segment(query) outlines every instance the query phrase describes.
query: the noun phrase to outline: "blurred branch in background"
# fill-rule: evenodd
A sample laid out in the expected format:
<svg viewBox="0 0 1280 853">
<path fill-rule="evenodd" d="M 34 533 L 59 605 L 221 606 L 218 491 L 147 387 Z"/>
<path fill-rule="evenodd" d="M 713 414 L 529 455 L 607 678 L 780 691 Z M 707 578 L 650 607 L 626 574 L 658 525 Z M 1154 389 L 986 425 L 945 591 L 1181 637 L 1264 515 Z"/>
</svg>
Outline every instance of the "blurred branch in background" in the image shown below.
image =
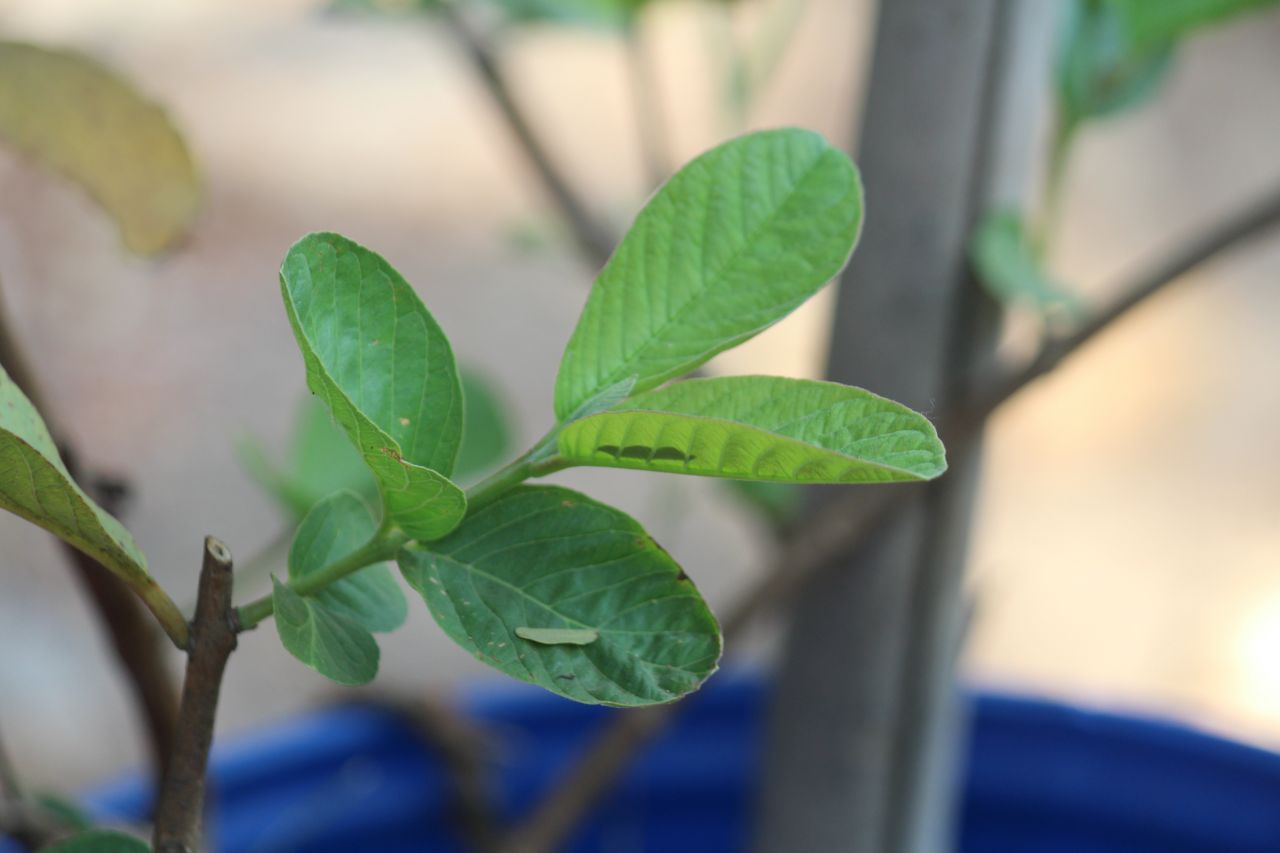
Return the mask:
<svg viewBox="0 0 1280 853">
<path fill-rule="evenodd" d="M 157 781 L 163 777 L 177 719 L 177 690 L 165 665 L 162 634 L 140 601 L 125 584 L 91 557 L 60 540 L 59 545 L 85 591 L 110 639 L 117 660 L 125 673 L 143 722 L 154 777 Z M 129 489 L 123 481 L 83 472 L 78 463 L 78 455 L 53 421 L 24 355 L 14 338 L 3 307 L 0 303 L 0 363 L 41 413 L 58 443 L 69 474 L 83 484 L 107 512 L 117 516 Z"/>
<path fill-rule="evenodd" d="M 519 144 L 549 195 L 569 226 L 576 245 L 593 268 L 601 268 L 612 253 L 616 240 L 601 224 L 603 218 L 591 212 L 555 163 L 550 153 L 538 137 L 523 109 L 517 101 L 501 68 L 500 62 L 486 37 L 479 33 L 454 2 L 442 2 L 440 6 L 442 17 L 462 47 L 470 64 L 481 80 L 512 135 Z"/>
<path fill-rule="evenodd" d="M 1114 289 L 1117 295 L 1074 331 L 1046 336 L 1036 355 L 1028 363 L 999 370 L 982 382 L 973 393 L 938 418 L 938 429 L 950 449 L 963 447 L 997 409 L 1139 307 L 1205 263 L 1280 225 L 1280 191 L 1279 187 L 1270 195 L 1226 217 L 1223 221 L 1151 266 L 1148 271 Z M 769 570 L 729 611 L 723 620 L 725 638 L 731 641 L 763 615 L 786 603 L 802 585 L 837 556 L 857 547 L 868 531 L 912 496 L 934 487 L 931 483 L 873 490 L 852 489 L 804 522 L 783 540 Z M 606 727 L 559 783 L 509 834 L 502 853 L 546 853 L 557 849 L 590 811 L 612 789 L 637 753 L 681 710 L 679 705 L 667 705 L 620 714 Z"/>
</svg>

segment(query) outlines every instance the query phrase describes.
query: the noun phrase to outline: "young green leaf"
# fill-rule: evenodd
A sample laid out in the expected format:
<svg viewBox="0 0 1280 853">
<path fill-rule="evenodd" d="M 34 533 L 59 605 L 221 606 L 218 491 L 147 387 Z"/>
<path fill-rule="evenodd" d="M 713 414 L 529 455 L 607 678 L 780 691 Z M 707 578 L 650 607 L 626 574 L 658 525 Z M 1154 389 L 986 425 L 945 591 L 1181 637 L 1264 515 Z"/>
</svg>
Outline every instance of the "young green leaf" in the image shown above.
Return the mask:
<svg viewBox="0 0 1280 853">
<path fill-rule="evenodd" d="M 307 382 L 359 450 L 378 481 L 387 513 L 408 535 L 424 541 L 440 537 L 455 527 L 465 513 L 465 495 L 447 476 L 452 473 L 462 434 L 463 399 L 453 355 L 446 337 L 407 282 L 380 256 L 336 234 L 311 234 L 292 246 L 281 269 L 281 285 L 287 311 L 306 364 Z"/>
<path fill-rule="evenodd" d="M 651 198 L 597 279 L 563 357 L 556 383 L 555 412 L 562 422 L 603 389 L 634 376 L 638 393 L 692 370 L 717 353 L 741 343 L 790 313 L 840 272 L 855 245 L 862 220 L 862 190 L 857 170 L 847 157 L 810 131 L 785 129 L 750 134 L 720 145 L 686 165 Z"/>
<path fill-rule="evenodd" d="M 559 433 L 558 453 L 572 464 L 627 468 L 740 479 L 801 483 L 860 483 L 925 480 L 938 476 L 946 469 L 945 452 L 931 423 L 923 416 L 899 404 L 863 390 L 834 383 L 760 376 L 686 380 L 630 399 L 610 411 L 575 422 Z"/>
<path fill-rule="evenodd" d="M 293 581 L 319 571 L 352 554 L 373 537 L 378 527 L 372 512 L 360 496 L 347 490 L 329 496 L 314 507 L 300 524 L 288 557 L 288 578 Z M 315 601 L 332 613 L 345 618 L 371 632 L 385 632 L 400 628 L 407 616 L 407 603 L 403 593 L 386 563 L 366 567 L 326 586 L 314 594 Z"/>
<path fill-rule="evenodd" d="M 316 599 L 302 597 L 273 577 L 273 602 L 277 632 L 284 647 L 299 660 L 331 680 L 345 685 L 357 685 L 369 682 L 376 676 L 379 660 L 379 649 L 373 635 L 359 624 L 331 610 Z"/>
<path fill-rule="evenodd" d="M 406 578 L 423 596 L 437 622 L 451 638 L 478 659 L 510 675 L 580 702 L 632 706 L 671 701 L 697 688 L 715 669 L 722 648 L 718 626 L 695 588 L 672 559 L 632 519 L 617 510 L 564 488 L 520 486 L 472 514 L 455 533 L 427 547 L 410 546 L 400 552 L 399 563 Z M 583 646 L 565 639 L 583 639 L 592 631 L 597 638 Z"/>
<path fill-rule="evenodd" d="M 1058 101 L 1062 114 L 1059 120 L 1065 134 L 1084 121 L 1105 117 L 1138 107 L 1157 92 L 1171 66 L 1173 43 L 1167 40 L 1151 41 L 1138 45 L 1131 42 L 1115 4 L 1104 0 L 1075 0 L 1068 4 L 1057 68 Z"/>
<path fill-rule="evenodd" d="M 974 236 L 970 251 L 977 279 L 1001 303 L 1026 303 L 1043 315 L 1064 313 L 1074 318 L 1082 313 L 1083 306 L 1078 297 L 1051 279 L 1042 268 L 1041 263 L 1026 234 L 1021 217 L 1015 211 L 997 211 L 986 217 L 979 226 Z"/>
<path fill-rule="evenodd" d="M 1220 23 L 1233 16 L 1278 5 L 1278 0 L 1158 0 L 1106 0 L 1116 11 L 1122 21 L 1130 44 L 1137 49 L 1179 39 L 1199 29 Z"/>
<path fill-rule="evenodd" d="M 69 544 L 92 557 L 138 592 L 166 626 L 185 621 L 147 572 L 146 559 L 130 534 L 119 522 L 95 504 L 72 479 L 59 455 L 55 444 L 38 412 L 5 371 L 0 366 L 0 507 L 44 528 Z"/>
<path fill-rule="evenodd" d="M 90 830 L 41 849 L 46 853 L 149 853 L 151 846 L 132 836 L 120 832 L 107 830 Z"/>
<path fill-rule="evenodd" d="M 509 422 L 504 405 L 498 393 L 488 381 L 475 371 L 464 367 L 459 371 L 465 402 L 465 427 L 455 472 L 459 479 L 481 474 L 498 465 L 509 451 L 511 442 Z"/>
<path fill-rule="evenodd" d="M 79 53 L 0 41 L 0 139 L 81 186 L 117 222 L 124 245 L 134 253 L 151 254 L 169 247 L 186 233 L 197 212 L 201 196 L 200 181 L 188 148 L 164 111 L 105 66 Z"/>
</svg>

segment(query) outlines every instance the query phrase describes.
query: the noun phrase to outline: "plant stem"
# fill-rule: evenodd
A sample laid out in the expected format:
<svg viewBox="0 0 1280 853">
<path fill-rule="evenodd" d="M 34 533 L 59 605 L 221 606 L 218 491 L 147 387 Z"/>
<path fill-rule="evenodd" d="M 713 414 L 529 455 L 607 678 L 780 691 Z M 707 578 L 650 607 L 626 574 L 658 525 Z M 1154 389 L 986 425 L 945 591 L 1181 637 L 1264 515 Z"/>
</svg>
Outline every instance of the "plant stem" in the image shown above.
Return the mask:
<svg viewBox="0 0 1280 853">
<path fill-rule="evenodd" d="M 557 206 L 571 230 L 574 240 L 585 258 L 597 269 L 603 266 L 612 253 L 615 240 L 601 225 L 601 219 L 591 213 L 553 161 L 548 151 L 538 138 L 522 108 L 518 104 L 491 48 L 470 26 L 452 0 L 438 4 L 443 18 L 465 50 L 467 57 L 500 112 L 512 135 L 521 147 L 548 194 Z"/>
<path fill-rule="evenodd" d="M 231 554 L 225 545 L 213 537 L 206 537 L 196 611 L 191 626 L 191 638 L 176 735 L 170 765 L 158 794 L 153 842 L 157 853 L 196 853 L 200 848 L 206 774 L 222 680 L 229 657 L 237 643 L 236 613 L 232 605 L 233 579 Z"/>
<path fill-rule="evenodd" d="M 360 548 L 321 570 L 290 581 L 287 586 L 293 591 L 302 596 L 310 595 L 358 570 L 394 557 L 397 551 L 408 541 L 408 537 L 397 530 L 381 530 L 368 542 Z M 268 594 L 238 609 L 238 624 L 241 631 L 252 629 L 274 612 L 273 595 Z"/>
<path fill-rule="evenodd" d="M 1059 115 L 1054 120 L 1053 134 L 1049 149 L 1046 184 L 1040 217 L 1036 227 L 1033 244 L 1041 259 L 1046 259 L 1058 229 L 1063 207 L 1065 181 L 1072 143 L 1075 137 L 1079 122 Z"/>
</svg>

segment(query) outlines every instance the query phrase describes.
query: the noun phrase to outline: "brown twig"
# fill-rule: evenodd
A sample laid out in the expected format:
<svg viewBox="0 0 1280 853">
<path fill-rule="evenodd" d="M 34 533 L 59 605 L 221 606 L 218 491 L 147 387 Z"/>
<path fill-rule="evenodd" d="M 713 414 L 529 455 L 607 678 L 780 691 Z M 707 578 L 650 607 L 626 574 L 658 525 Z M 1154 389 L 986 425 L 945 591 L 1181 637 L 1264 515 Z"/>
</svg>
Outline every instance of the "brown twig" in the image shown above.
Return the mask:
<svg viewBox="0 0 1280 853">
<path fill-rule="evenodd" d="M 1035 357 L 1025 365 L 1000 372 L 938 420 L 939 432 L 952 447 L 972 439 L 994 411 L 1139 306 L 1201 264 L 1280 223 L 1280 195 L 1280 191 L 1231 216 L 1116 292 L 1120 294 L 1074 332 L 1048 336 Z M 764 612 L 776 608 L 839 555 L 857 547 L 867 531 L 925 484 L 862 490 L 848 490 L 843 498 L 830 502 L 782 543 L 769 571 L 730 610 L 724 621 L 725 638 L 734 637 Z M 501 853 L 541 853 L 554 850 L 615 784 L 639 750 L 664 728 L 666 722 L 678 711 L 679 705 L 665 705 L 619 715 L 586 749 L 581 759 L 535 808 L 509 832 Z"/>
<path fill-rule="evenodd" d="M 196 611 L 192 622 L 187 667 L 171 760 L 160 790 L 156 809 L 154 843 L 157 853 L 195 853 L 199 850 L 205 793 L 205 779 L 222 679 L 230 655 L 236 646 L 235 610 L 232 603 L 233 579 L 231 554 L 225 545 L 213 537 L 206 537 Z"/>
<path fill-rule="evenodd" d="M 547 193 L 558 207 L 570 229 L 574 240 L 583 254 L 597 269 L 603 266 L 613 251 L 615 240 L 600 225 L 601 219 L 591 213 L 559 169 L 533 129 L 532 125 L 516 100 L 497 59 L 489 45 L 472 27 L 451 1 L 439 4 L 443 18 L 465 51 L 468 59 L 481 80 L 508 127 L 537 174 Z"/>
</svg>

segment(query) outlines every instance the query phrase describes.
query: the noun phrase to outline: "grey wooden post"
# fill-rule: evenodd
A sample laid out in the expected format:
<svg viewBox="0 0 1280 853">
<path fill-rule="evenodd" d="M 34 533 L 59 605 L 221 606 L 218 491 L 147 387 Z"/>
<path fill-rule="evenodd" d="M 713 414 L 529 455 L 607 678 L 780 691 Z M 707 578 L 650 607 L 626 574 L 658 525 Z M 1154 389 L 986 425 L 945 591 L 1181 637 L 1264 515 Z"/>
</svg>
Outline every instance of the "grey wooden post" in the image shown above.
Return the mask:
<svg viewBox="0 0 1280 853">
<path fill-rule="evenodd" d="M 1043 103 L 1043 74 L 1031 73 L 1029 85 L 1003 85 L 1043 63 L 1047 53 L 1045 15 L 1055 4 L 986 0 L 892 0 L 882 3 L 859 157 L 867 191 L 867 222 L 860 246 L 843 278 L 827 372 L 832 379 L 869 388 L 927 412 L 937 411 L 961 390 L 975 367 L 989 357 L 995 330 L 995 309 L 969 282 L 965 249 L 972 226 L 994 194 L 1006 197 L 1026 190 L 1034 109 L 1019 114 L 1012 94 Z M 962 612 L 961 581 L 980 452 L 977 443 L 949 449 L 951 469 L 941 486 L 908 505 L 855 552 L 811 583 L 794 609 L 777 679 L 777 691 L 768 731 L 757 849 L 766 853 L 875 853 L 946 850 L 952 827 L 950 808 L 958 713 L 952 674 Z M 1034 38 L 1039 49 L 1028 52 L 1024 37 Z"/>
</svg>

